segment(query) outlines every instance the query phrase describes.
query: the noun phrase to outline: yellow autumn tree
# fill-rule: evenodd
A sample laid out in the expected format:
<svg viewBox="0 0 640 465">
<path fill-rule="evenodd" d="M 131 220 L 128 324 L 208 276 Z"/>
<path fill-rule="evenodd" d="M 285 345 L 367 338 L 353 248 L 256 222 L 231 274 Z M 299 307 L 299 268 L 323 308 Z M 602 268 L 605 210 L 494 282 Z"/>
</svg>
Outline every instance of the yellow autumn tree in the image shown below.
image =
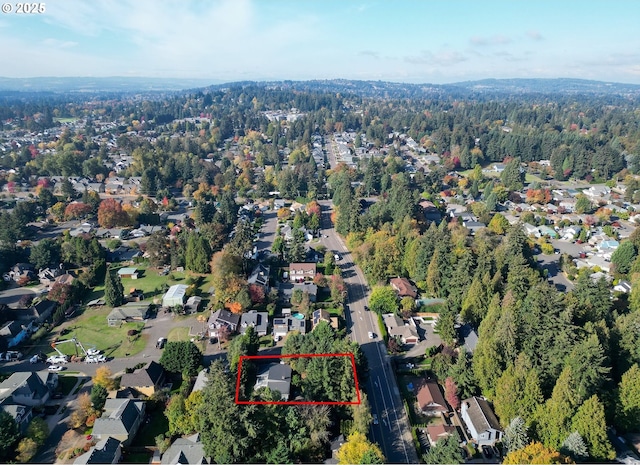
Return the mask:
<svg viewBox="0 0 640 465">
<path fill-rule="evenodd" d="M 337 453 L 339 464 L 385 463 L 385 459 L 383 454 L 377 445 L 371 443 L 364 434 L 356 431 L 349 435 L 348 439 L 340 448 Z"/>
<path fill-rule="evenodd" d="M 95 384 L 102 385 L 107 391 L 116 389 L 116 383 L 111 371 L 108 366 L 101 366 L 96 370 L 96 374 L 93 378 L 93 383 Z"/>
<path fill-rule="evenodd" d="M 553 449 L 545 447 L 541 442 L 533 442 L 522 448 L 509 453 L 503 461 L 503 464 L 510 464 L 514 465 L 521 464 L 564 464 L 575 463 L 569 458 L 564 456 L 557 451 Z"/>
</svg>

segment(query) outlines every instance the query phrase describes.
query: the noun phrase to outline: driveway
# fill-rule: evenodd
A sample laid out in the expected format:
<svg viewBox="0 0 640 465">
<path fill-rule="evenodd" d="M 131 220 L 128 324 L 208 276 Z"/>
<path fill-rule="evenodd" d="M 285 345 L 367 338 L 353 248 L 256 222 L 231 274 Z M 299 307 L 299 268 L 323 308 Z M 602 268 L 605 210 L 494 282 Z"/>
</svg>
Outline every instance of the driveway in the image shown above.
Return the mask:
<svg viewBox="0 0 640 465">
<path fill-rule="evenodd" d="M 539 268 L 543 270 L 547 269 L 547 277 L 559 292 L 568 292 L 574 289 L 574 284 L 570 281 L 567 278 L 560 269 L 559 262 L 560 255 L 547 255 L 541 254 L 534 257 Z"/>
<path fill-rule="evenodd" d="M 15 307 L 18 306 L 18 303 L 23 296 L 30 296 L 34 298 L 38 295 L 39 287 L 14 287 L 7 290 L 0 292 L 0 304 L 5 304 L 11 307 Z M 11 284 L 14 286 L 16 284 Z"/>
</svg>

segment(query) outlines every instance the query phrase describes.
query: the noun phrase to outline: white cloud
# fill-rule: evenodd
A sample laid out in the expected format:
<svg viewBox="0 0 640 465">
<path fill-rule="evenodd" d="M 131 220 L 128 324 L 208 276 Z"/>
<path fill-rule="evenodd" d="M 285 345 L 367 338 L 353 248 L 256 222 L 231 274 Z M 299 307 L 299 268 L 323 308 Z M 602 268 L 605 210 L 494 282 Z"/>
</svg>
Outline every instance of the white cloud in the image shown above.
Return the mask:
<svg viewBox="0 0 640 465">
<path fill-rule="evenodd" d="M 488 46 L 503 45 L 511 43 L 511 39 L 509 37 L 501 35 L 496 35 L 488 37 L 480 36 L 475 36 L 470 39 L 470 43 L 475 46 Z"/>
<path fill-rule="evenodd" d="M 527 37 L 535 41 L 539 41 L 544 39 L 542 35 L 539 31 L 534 30 L 530 30 L 526 32 Z"/>
<path fill-rule="evenodd" d="M 458 64 L 468 60 L 469 59 L 458 51 L 446 49 L 435 53 L 428 50 L 423 50 L 417 55 L 406 56 L 405 61 L 412 64 L 423 64 L 437 66 L 449 66 Z"/>
</svg>

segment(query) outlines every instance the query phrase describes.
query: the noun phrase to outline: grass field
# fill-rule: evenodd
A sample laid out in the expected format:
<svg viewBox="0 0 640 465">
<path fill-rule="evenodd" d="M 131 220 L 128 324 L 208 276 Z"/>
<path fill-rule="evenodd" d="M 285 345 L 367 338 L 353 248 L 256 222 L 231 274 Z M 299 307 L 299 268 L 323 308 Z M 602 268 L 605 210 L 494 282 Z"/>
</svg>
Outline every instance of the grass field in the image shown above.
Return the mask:
<svg viewBox="0 0 640 465">
<path fill-rule="evenodd" d="M 62 326 L 71 330 L 68 334 L 60 338 L 64 340 L 74 337 L 87 348 L 94 347 L 105 352 L 106 357 L 122 357 L 136 354 L 143 350 L 146 344 L 146 335 L 142 334 L 130 340 L 126 332 L 131 329 L 141 330 L 144 326 L 144 322 L 137 322 L 125 323 L 118 327 L 108 326 L 106 318 L 110 312 L 111 308 L 102 308 L 100 309 L 86 309 L 83 314 L 74 319 L 71 324 Z M 68 355 L 75 355 L 75 349 L 74 344 L 69 343 L 57 346 L 59 350 Z M 54 354 L 55 352 L 50 349 L 45 349 L 45 353 Z"/>
<path fill-rule="evenodd" d="M 78 118 L 70 117 L 55 117 L 52 119 L 56 122 L 65 123 L 72 123 L 76 121 L 77 121 Z"/>
<path fill-rule="evenodd" d="M 168 332 L 167 339 L 170 342 L 188 341 L 192 338 L 189 335 L 190 327 L 175 327 Z"/>
</svg>

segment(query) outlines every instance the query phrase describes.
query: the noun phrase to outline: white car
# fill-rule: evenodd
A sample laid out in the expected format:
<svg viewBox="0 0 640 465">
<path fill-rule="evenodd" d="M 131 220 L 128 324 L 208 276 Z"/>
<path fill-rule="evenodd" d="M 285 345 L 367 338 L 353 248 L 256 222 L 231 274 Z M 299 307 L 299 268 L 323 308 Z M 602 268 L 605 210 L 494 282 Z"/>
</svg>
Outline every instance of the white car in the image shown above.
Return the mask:
<svg viewBox="0 0 640 465">
<path fill-rule="evenodd" d="M 58 364 L 65 363 L 69 362 L 66 356 L 56 355 L 57 356 L 52 356 L 47 359 L 47 363 L 54 364 Z"/>
<path fill-rule="evenodd" d="M 101 351 L 95 348 L 91 348 L 87 350 L 87 355 L 90 356 L 95 356 L 100 355 Z"/>
<path fill-rule="evenodd" d="M 103 355 L 98 355 L 94 356 L 90 356 L 85 358 L 86 363 L 102 363 L 106 362 L 106 357 Z"/>
<path fill-rule="evenodd" d="M 374 333 L 372 332 L 368 332 L 368 335 L 369 339 L 374 339 Z"/>
<path fill-rule="evenodd" d="M 59 372 L 63 370 L 64 368 L 63 366 L 59 365 L 51 365 L 48 367 L 48 371 L 53 372 Z"/>
</svg>

